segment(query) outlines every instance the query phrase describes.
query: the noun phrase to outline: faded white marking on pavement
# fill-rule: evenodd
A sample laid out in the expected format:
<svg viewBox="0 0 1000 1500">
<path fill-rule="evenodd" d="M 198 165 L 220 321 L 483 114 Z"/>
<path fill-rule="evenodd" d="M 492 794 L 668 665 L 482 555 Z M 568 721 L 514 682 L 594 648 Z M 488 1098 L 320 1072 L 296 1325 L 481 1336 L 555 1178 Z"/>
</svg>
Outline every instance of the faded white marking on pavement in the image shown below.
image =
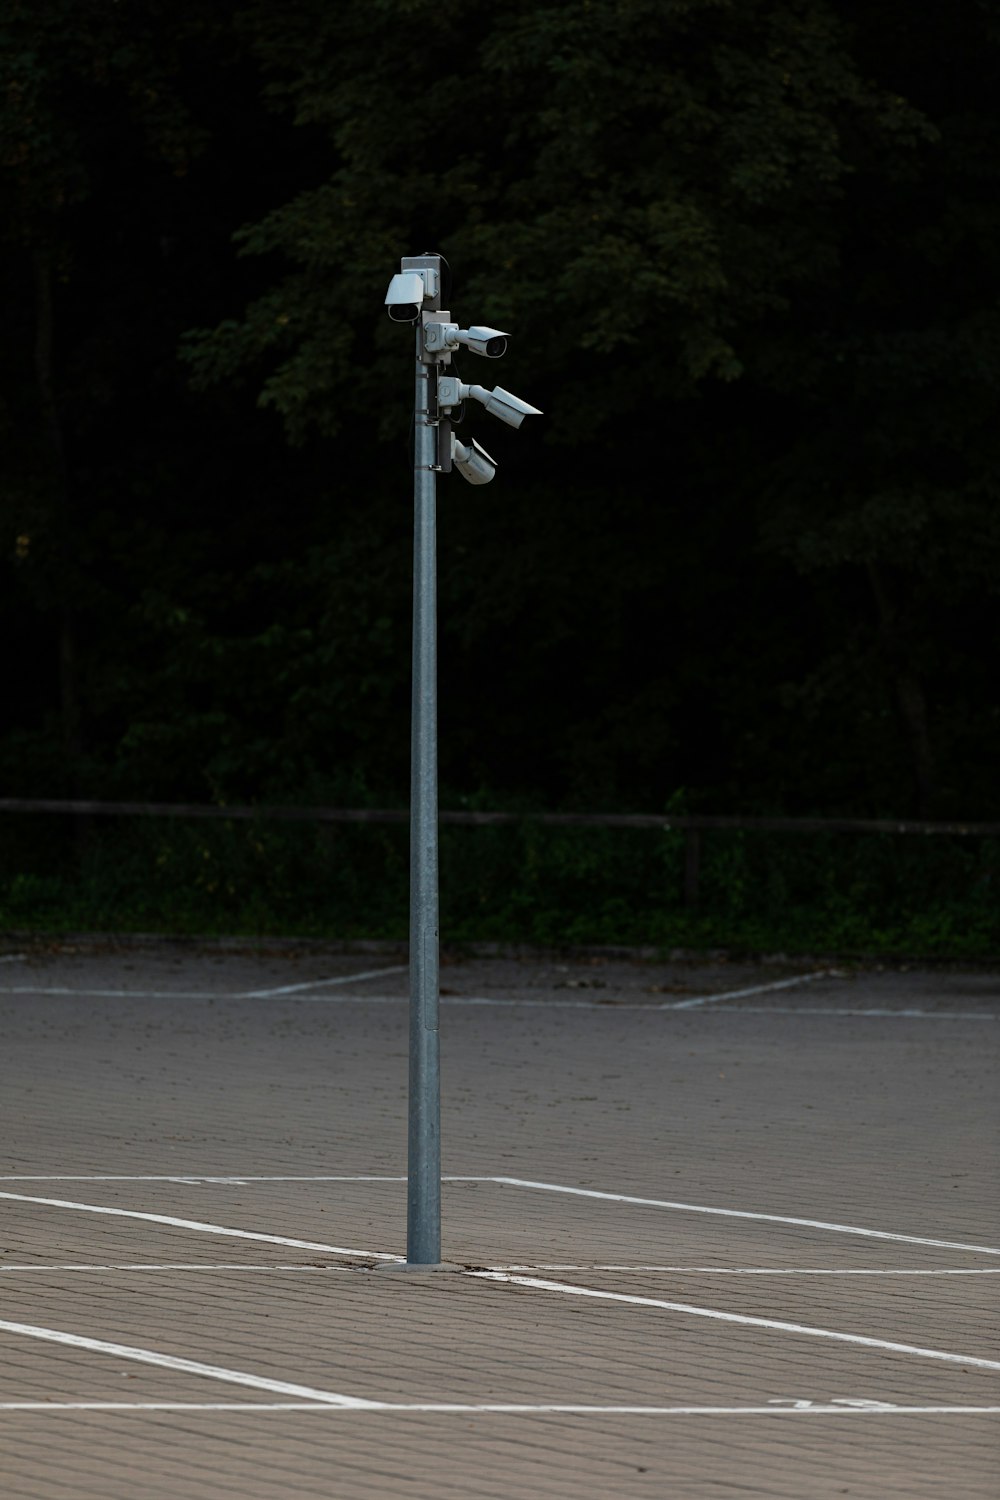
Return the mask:
<svg viewBox="0 0 1000 1500">
<path fill-rule="evenodd" d="M 571 1272 L 662 1273 L 735 1276 L 847 1276 L 892 1277 L 989 1276 L 1000 1275 L 1000 1268 L 932 1268 L 928 1269 L 740 1267 L 542 1263 L 493 1265 L 482 1269 L 508 1273 Z M 12 1273 L 95 1272 L 241 1272 L 264 1273 L 349 1271 L 356 1269 L 337 1262 L 322 1264 L 314 1262 L 284 1263 L 219 1262 L 197 1262 L 63 1263 L 36 1262 L 23 1264 L 0 1264 L 0 1275 Z"/>
<path fill-rule="evenodd" d="M 772 982 L 723 992 L 713 993 L 684 1000 L 663 1003 L 657 1008 L 667 1010 L 681 1010 L 694 1008 L 751 995 L 791 988 L 823 979 L 844 977 L 843 972 L 835 969 L 827 969 Z"/>
<path fill-rule="evenodd" d="M 221 991 L 157 991 L 114 989 L 73 988 L 62 986 L 12 986 L 0 988 L 0 995 L 28 995 L 69 996 L 79 998 L 106 998 L 123 1000 L 144 999 L 170 999 L 221 1000 L 242 998 L 238 995 Z"/>
<path fill-rule="evenodd" d="M 489 1271 L 467 1271 L 465 1275 L 474 1278 L 560 1294 L 646 1307 L 797 1335 L 802 1335 L 985 1369 L 1000 1371 L 1000 1361 L 965 1355 L 861 1335 L 853 1334 L 780 1320 L 730 1312 L 675 1301 L 585 1287 L 541 1278 Z"/>
<path fill-rule="evenodd" d="M 663 1200 L 496 1175 L 491 1180 L 499 1184 L 607 1201 L 749 1220 L 779 1223 L 884 1240 L 995 1255 L 1000 1255 L 1000 1248 L 886 1231 L 826 1221 L 754 1211 L 746 1211 L 667 1200 Z"/>
<path fill-rule="evenodd" d="M 211 1234 L 279 1245 L 291 1248 L 308 1249 L 345 1257 L 393 1262 L 404 1261 L 404 1257 L 374 1250 L 350 1248 L 260 1232 L 238 1229 L 206 1222 L 147 1212 L 2 1191 L 0 1198 L 69 1210 L 132 1219 Z"/>
<path fill-rule="evenodd" d="M 0 987 L 0 996 L 39 995 L 126 1000 L 195 1000 L 218 1001 L 288 997 L 306 1002 L 349 1005 L 360 1004 L 406 1004 L 406 995 L 348 994 L 308 994 L 300 991 L 350 983 L 406 970 L 404 965 L 294 986 L 255 991 L 196 991 L 76 988 L 32 985 Z M 799 979 L 720 994 L 711 994 L 679 1002 L 633 1002 L 609 997 L 596 1000 L 565 1000 L 491 996 L 440 996 L 441 1006 L 502 1007 L 523 1007 L 543 1009 L 582 1009 L 609 1013 L 622 1011 L 658 1014 L 699 1007 L 703 1009 L 713 1003 L 805 982 L 810 979 L 835 975 L 840 971 L 826 971 Z M 957 1021 L 1000 1021 L 1000 1012 L 939 1010 L 897 1007 L 741 1006 L 715 1012 L 717 1014 L 898 1019 L 923 1019 Z"/>
<path fill-rule="evenodd" d="M 274 1264 L 189 1262 L 165 1263 L 66 1263 L 0 1264 L 0 1275 L 16 1273 L 111 1272 L 218 1272 L 235 1272 L 244 1271 L 257 1273 L 284 1272 L 314 1272 L 335 1271 L 347 1274 L 352 1268 L 338 1262 L 329 1264 L 304 1263 Z"/>
<path fill-rule="evenodd" d="M 553 1263 L 499 1265 L 485 1268 L 493 1271 L 534 1273 L 540 1271 L 584 1272 L 657 1273 L 728 1275 L 797 1276 L 894 1276 L 898 1277 L 929 1276 L 979 1276 L 1000 1275 L 1000 1268 L 934 1268 L 926 1269 L 848 1268 L 728 1267 L 708 1266 L 595 1264 L 577 1265 Z"/>
<path fill-rule="evenodd" d="M 1000 1013 L 980 1011 L 971 1012 L 906 1008 L 862 1008 L 805 1006 L 742 1006 L 717 1014 L 736 1015 L 792 1015 L 801 1017 L 814 1016 L 833 1016 L 837 1017 L 925 1019 L 961 1021 L 1000 1021 Z"/>
<path fill-rule="evenodd" d="M 413 1413 L 542 1415 L 551 1414 L 667 1416 L 733 1416 L 878 1415 L 972 1415 L 1000 1413 L 1000 1406 L 908 1406 L 869 1401 L 824 1404 L 805 1401 L 785 1406 L 633 1406 L 617 1405 L 484 1403 L 480 1404 L 366 1402 L 343 1407 L 330 1402 L 162 1402 L 84 1401 L 71 1402 L 17 1401 L 0 1403 L 0 1411 L 41 1411 L 230 1412 L 268 1413 L 289 1412 Z"/>
<path fill-rule="evenodd" d="M 657 1199 L 506 1176 L 450 1175 L 442 1178 L 443 1182 L 489 1182 L 501 1185 L 611 1202 L 755 1221 L 771 1222 L 881 1240 L 1000 1256 L 1000 1247 L 920 1236 L 808 1218 Z M 53 1199 L 2 1191 L 0 1197 L 52 1206 L 125 1217 L 300 1248 L 315 1249 L 352 1257 L 394 1260 L 404 1259 L 377 1251 L 339 1247 L 134 1210 Z M 266 1177 L 120 1176 L 29 1177 L 11 1174 L 0 1180 L 18 1182 L 45 1181 L 164 1181 L 183 1185 L 214 1184 L 248 1185 L 255 1182 L 306 1182 L 341 1181 L 404 1182 L 405 1176 L 270 1176 Z"/>
<path fill-rule="evenodd" d="M 180 1372 L 259 1389 L 275 1395 L 295 1396 L 338 1407 L 361 1408 L 369 1404 L 362 1399 L 269 1378 L 143 1348 L 103 1340 L 59 1330 L 0 1319 L 0 1331 L 100 1353 Z"/>
<path fill-rule="evenodd" d="M 13 986 L 0 989 L 0 995 L 28 994 L 74 996 L 82 998 L 235 1000 L 277 998 L 299 994 L 306 991 L 355 983 L 406 971 L 408 965 L 396 965 L 382 968 L 272 988 L 242 991 L 215 990 L 211 991 L 144 990 L 128 988 L 75 988 L 63 986 Z M 396 997 L 361 996 L 352 998 L 377 1001 L 395 999 Z M 303 993 L 302 998 L 311 998 Z"/>
<path fill-rule="evenodd" d="M 935 1010 L 895 1007 L 825 1007 L 809 1005 L 791 1006 L 774 1005 L 760 1006 L 742 1005 L 728 1009 L 723 1008 L 713 1014 L 729 1016 L 768 1015 L 922 1019 L 963 1021 L 1000 1020 L 1000 1012 Z M 670 1013 L 680 1007 L 672 1003 L 622 1001 L 610 997 L 597 1000 L 560 1000 L 488 996 L 441 996 L 440 1006 L 521 1007 L 544 1009 L 585 1009 L 609 1014 L 620 1012 L 644 1012 L 651 1015 Z M 404 1003 L 405 996 L 351 996 L 330 996 L 331 1003 Z M 695 1004 L 732 997 L 720 996 L 699 997 Z"/>
<path fill-rule="evenodd" d="M 272 988 L 246 991 L 240 993 L 235 998 L 247 999 L 252 998 L 267 998 L 301 993 L 305 991 L 344 985 L 408 971 L 408 965 L 402 964 L 335 977 Z"/>
<path fill-rule="evenodd" d="M 374 1182 L 407 1182 L 406 1175 L 367 1174 L 361 1175 L 273 1175 L 265 1176 L 243 1175 L 207 1176 L 199 1174 L 144 1175 L 126 1174 L 0 1174 L 0 1181 L 29 1182 L 167 1182 L 184 1185 L 249 1185 L 253 1183 Z M 491 1181 L 491 1178 L 444 1177 L 442 1181 Z"/>
</svg>

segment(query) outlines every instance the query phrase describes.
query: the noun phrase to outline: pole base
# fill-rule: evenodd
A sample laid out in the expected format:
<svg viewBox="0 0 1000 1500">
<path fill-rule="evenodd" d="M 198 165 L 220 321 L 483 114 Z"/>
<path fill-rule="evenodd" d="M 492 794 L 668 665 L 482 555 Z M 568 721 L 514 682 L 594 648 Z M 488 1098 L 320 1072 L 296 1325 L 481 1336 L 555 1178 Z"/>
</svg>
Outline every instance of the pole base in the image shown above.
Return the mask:
<svg viewBox="0 0 1000 1500">
<path fill-rule="evenodd" d="M 395 1272 L 432 1273 L 442 1272 L 461 1273 L 467 1269 L 463 1264 L 447 1261 L 432 1263 L 403 1262 L 395 1263 L 381 1263 L 373 1269 L 382 1272 Z"/>
</svg>

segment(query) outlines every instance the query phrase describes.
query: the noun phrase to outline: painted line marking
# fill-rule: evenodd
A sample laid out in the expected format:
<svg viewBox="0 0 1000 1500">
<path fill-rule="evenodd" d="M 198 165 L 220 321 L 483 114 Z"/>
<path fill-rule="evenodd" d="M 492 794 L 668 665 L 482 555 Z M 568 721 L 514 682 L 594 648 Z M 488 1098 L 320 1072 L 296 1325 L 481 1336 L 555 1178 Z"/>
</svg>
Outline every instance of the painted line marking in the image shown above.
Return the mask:
<svg viewBox="0 0 1000 1500">
<path fill-rule="evenodd" d="M 295 994 L 320 988 L 338 986 L 399 973 L 407 972 L 409 965 L 401 964 L 337 977 L 293 984 L 279 987 L 241 992 L 236 998 L 267 998 Z"/>
<path fill-rule="evenodd" d="M 271 1175 L 266 1176 L 244 1175 L 208 1176 L 197 1174 L 146 1175 L 118 1174 L 88 1174 L 84 1175 L 46 1174 L 0 1174 L 0 1181 L 29 1182 L 166 1182 L 184 1185 L 249 1185 L 253 1183 L 374 1182 L 407 1182 L 406 1175 L 367 1174 L 361 1175 Z M 443 1181 L 491 1181 L 491 1178 L 443 1177 Z"/>
<path fill-rule="evenodd" d="M 807 1218 L 655 1199 L 504 1176 L 451 1175 L 441 1178 L 445 1182 L 483 1182 L 599 1200 L 756 1221 L 772 1222 L 894 1242 L 960 1250 L 979 1254 L 1000 1255 L 1000 1248 L 881 1230 Z M 292 1248 L 316 1249 L 353 1258 L 399 1260 L 405 1258 L 371 1250 L 361 1250 L 230 1228 L 176 1217 L 2 1191 L 0 1198 L 138 1219 L 183 1228 L 285 1245 Z M 186 1185 L 209 1183 L 245 1185 L 255 1182 L 300 1182 L 345 1181 L 404 1182 L 406 1177 L 385 1176 L 233 1177 L 208 1178 L 173 1176 L 108 1177 L 20 1177 L 11 1175 L 0 1179 L 6 1181 L 163 1181 Z"/>
<path fill-rule="evenodd" d="M 979 1254 L 1000 1255 L 1000 1248 L 899 1233 L 801 1217 L 733 1209 L 657 1199 L 504 1176 L 450 1175 L 442 1177 L 442 1182 L 483 1182 L 598 1200 L 755 1221 L 772 1222 L 894 1242 L 960 1250 Z M 3 1191 L 0 1198 L 132 1218 L 299 1248 L 320 1250 L 353 1258 L 400 1260 L 404 1258 L 381 1252 L 338 1247 L 145 1212 L 33 1196 Z M 342 1181 L 405 1182 L 405 1176 L 294 1176 L 242 1177 L 126 1176 L 34 1177 L 9 1175 L 0 1179 L 6 1181 L 161 1181 L 187 1185 L 210 1183 L 248 1185 L 254 1182 L 302 1182 Z"/>
<path fill-rule="evenodd" d="M 741 1006 L 715 1013 L 729 1015 L 775 1015 L 952 1020 L 1000 1020 L 1000 1012 L 927 1010 L 917 1008 L 786 1006 Z M 608 1000 L 543 1000 L 520 998 L 441 996 L 440 1006 L 523 1007 L 545 1009 L 569 1008 L 599 1011 L 609 1015 L 618 1012 L 644 1012 L 655 1015 L 680 1009 L 679 1005 Z M 343 996 L 330 998 L 346 1003 L 388 1002 L 406 998 L 385 996 Z M 723 996 L 699 997 L 698 1004 L 708 1000 L 732 998 Z"/>
<path fill-rule="evenodd" d="M 249 1231 L 166 1215 L 108 1206 L 103 1206 L 2 1191 L 0 1199 L 19 1201 L 40 1205 L 137 1220 L 228 1237 L 280 1245 L 291 1248 L 307 1249 L 355 1259 L 400 1262 L 406 1259 L 402 1256 L 371 1250 L 361 1250 L 260 1232 Z"/>
<path fill-rule="evenodd" d="M 1000 1268 L 932 1268 L 928 1269 L 850 1268 L 791 1268 L 596 1264 L 533 1263 L 493 1265 L 482 1269 L 504 1273 L 573 1272 L 660 1273 L 739 1276 L 828 1276 L 908 1277 L 975 1276 L 1000 1275 Z M 357 1269 L 335 1261 L 328 1264 L 306 1263 L 193 1262 L 67 1263 L 34 1262 L 22 1264 L 0 1264 L 0 1275 L 13 1273 L 116 1272 L 239 1272 L 265 1273 L 349 1271 Z"/>
<path fill-rule="evenodd" d="M 53 986 L 13 986 L 0 989 L 0 995 L 26 995 L 71 996 L 78 998 L 107 998 L 128 1000 L 137 999 L 181 999 L 214 1000 L 239 999 L 239 995 L 218 991 L 211 992 L 163 991 L 141 991 L 114 989 L 83 989 Z"/>
<path fill-rule="evenodd" d="M 19 1273 L 108 1272 L 141 1272 L 148 1271 L 187 1272 L 245 1271 L 252 1272 L 317 1272 L 334 1271 L 348 1273 L 352 1268 L 340 1263 L 325 1265 L 296 1263 L 286 1264 L 220 1263 L 183 1262 L 173 1263 L 138 1263 L 45 1263 L 0 1265 L 0 1274 Z"/>
<path fill-rule="evenodd" d="M 0 963 L 8 963 L 25 961 L 26 955 L 22 953 L 0 955 Z"/>
<path fill-rule="evenodd" d="M 981 1276 L 1000 1275 L 1000 1268 L 941 1268 L 919 1269 L 857 1268 L 805 1268 L 743 1267 L 597 1264 L 577 1265 L 553 1263 L 549 1264 L 499 1265 L 486 1268 L 493 1271 L 533 1273 L 540 1271 L 644 1273 L 785 1276 L 890 1276 L 903 1277 L 936 1276 Z"/>
<path fill-rule="evenodd" d="M 274 1413 L 283 1412 L 413 1413 L 542 1415 L 551 1414 L 669 1416 L 743 1416 L 752 1415 L 775 1416 L 858 1415 L 880 1416 L 905 1415 L 975 1415 L 1000 1413 L 1000 1406 L 907 1406 L 871 1401 L 832 1403 L 797 1402 L 790 1405 L 738 1406 L 604 1406 L 563 1403 L 536 1404 L 494 1403 L 485 1404 L 365 1402 L 356 1406 L 339 1406 L 331 1402 L 164 1402 L 84 1401 L 68 1402 L 46 1401 L 0 1402 L 0 1411 L 125 1411 Z"/>
<path fill-rule="evenodd" d="M 807 1336 L 984 1369 L 1000 1371 L 1000 1361 L 969 1356 L 862 1335 L 853 1334 L 785 1321 L 723 1311 L 680 1302 L 584 1287 L 541 1278 L 489 1271 L 471 1271 L 463 1273 L 472 1278 L 557 1293 L 677 1312 L 713 1320 Z"/>
<path fill-rule="evenodd" d="M 347 1004 L 408 1004 L 408 996 L 366 995 L 335 995 L 296 993 L 298 987 L 265 991 L 168 991 L 29 986 L 0 987 L 0 996 L 29 995 L 56 996 L 70 996 L 78 998 L 105 998 L 121 1000 L 193 1000 L 234 1001 L 265 998 L 288 998 L 307 1001 Z M 361 981 L 376 975 L 357 974 L 349 976 L 343 980 L 315 981 L 316 985 L 328 985 Z M 397 970 L 380 970 L 379 975 Z"/>
<path fill-rule="evenodd" d="M 264 991 L 237 992 L 217 991 L 160 991 L 27 986 L 0 987 L 0 996 L 39 995 L 126 1000 L 190 1000 L 229 1001 L 290 995 L 304 1002 L 339 1004 L 407 1004 L 406 995 L 294 994 L 295 988 Z M 658 1014 L 704 1006 L 718 1000 L 725 1000 L 773 987 L 766 986 L 718 995 L 709 995 L 682 1002 L 652 1003 L 611 1000 L 563 1000 L 502 997 L 441 996 L 440 1005 L 459 1007 L 522 1007 L 542 1009 L 580 1009 L 606 1013 L 623 1012 Z M 787 1006 L 740 1006 L 715 1013 L 730 1015 L 778 1015 L 966 1021 L 1000 1021 L 1000 1012 L 930 1010 L 915 1008 Z M 402 970 L 388 969 L 326 981 L 315 981 L 317 985 L 342 984 Z M 802 983 L 818 974 L 792 983 Z"/>
<path fill-rule="evenodd" d="M 355 983 L 407 971 L 407 965 L 395 965 L 374 970 L 363 971 L 346 975 L 266 989 L 233 992 L 221 991 L 174 991 L 115 989 L 81 989 L 62 986 L 16 986 L 0 989 L 0 995 L 32 994 L 45 995 L 68 995 L 83 998 L 239 1000 L 248 999 L 277 998 L 298 994 L 306 991 Z M 359 996 L 357 1000 L 391 1000 L 398 997 Z"/>
<path fill-rule="evenodd" d="M 657 1008 L 665 1010 L 682 1010 L 700 1007 L 745 996 L 786 989 L 828 978 L 844 978 L 844 972 L 836 969 L 827 969 L 772 982 L 718 993 L 714 993 L 685 1000 L 664 1003 Z"/>
<path fill-rule="evenodd" d="M 912 1235 L 804 1218 L 654 1199 L 503 1176 L 477 1177 L 452 1176 L 443 1180 L 487 1182 L 578 1197 L 748 1220 L 780 1223 L 870 1238 L 1000 1256 L 1000 1248 Z M 96 1205 L 0 1190 L 0 1199 L 10 1200 L 157 1223 L 174 1227 L 302 1249 L 314 1250 L 355 1259 L 374 1259 L 401 1262 L 405 1257 L 368 1249 L 364 1250 L 233 1228 L 205 1222 L 105 1205 Z M 167 1178 L 162 1180 L 186 1182 L 192 1179 Z M 246 1183 L 255 1179 L 237 1179 Z M 405 1179 L 373 1179 L 396 1181 Z"/>
<path fill-rule="evenodd" d="M 338 1407 L 361 1408 L 369 1404 L 362 1399 L 200 1362 L 151 1350 L 43 1327 L 0 1319 L 0 1331 L 114 1356 L 171 1370 L 263 1390 L 271 1394 L 293 1396 Z"/>
<path fill-rule="evenodd" d="M 1000 1248 L 905 1234 L 798 1217 L 706 1206 L 668 1200 L 662 1200 L 502 1176 L 489 1179 L 500 1184 L 600 1200 L 742 1219 L 786 1224 L 890 1241 L 996 1255 L 1000 1255 Z"/>
<path fill-rule="evenodd" d="M 925 1019 L 973 1021 L 1000 1021 L 1000 1012 L 964 1012 L 939 1010 L 935 1011 L 912 1008 L 856 1008 L 805 1006 L 740 1006 L 723 1013 L 731 1016 L 748 1014 L 761 1015 L 830 1016 L 840 1017 Z"/>
</svg>

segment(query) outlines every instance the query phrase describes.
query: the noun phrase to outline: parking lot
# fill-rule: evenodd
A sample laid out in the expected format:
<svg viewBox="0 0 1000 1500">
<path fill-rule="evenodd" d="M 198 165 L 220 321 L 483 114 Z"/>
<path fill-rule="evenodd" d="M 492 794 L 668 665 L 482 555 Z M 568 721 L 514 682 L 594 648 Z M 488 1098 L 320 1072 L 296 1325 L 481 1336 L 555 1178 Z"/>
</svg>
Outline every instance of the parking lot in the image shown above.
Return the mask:
<svg viewBox="0 0 1000 1500">
<path fill-rule="evenodd" d="M 996 1495 L 1000 1379 L 995 1312 L 1000 1256 L 996 1171 L 999 980 L 985 972 L 563 956 L 456 957 L 442 967 L 443 1249 L 453 1271 L 392 1273 L 405 1251 L 407 973 L 401 956 L 308 947 L 81 943 L 11 947 L 0 964 L 3 1015 L 0 1480 L 9 1497 L 460 1497 L 867 1496 Z"/>
</svg>

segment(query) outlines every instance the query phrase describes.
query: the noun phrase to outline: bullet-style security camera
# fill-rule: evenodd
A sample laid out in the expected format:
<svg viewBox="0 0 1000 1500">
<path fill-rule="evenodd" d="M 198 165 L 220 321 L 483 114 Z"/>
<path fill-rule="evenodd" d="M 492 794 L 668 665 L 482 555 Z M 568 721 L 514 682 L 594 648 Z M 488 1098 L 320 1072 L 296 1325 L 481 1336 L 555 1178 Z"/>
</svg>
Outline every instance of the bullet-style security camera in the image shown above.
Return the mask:
<svg viewBox="0 0 1000 1500">
<path fill-rule="evenodd" d="M 408 271 L 395 274 L 390 281 L 385 300 L 389 315 L 392 320 L 400 322 L 414 322 L 419 316 L 425 293 L 425 282 L 419 273 Z"/>
<path fill-rule="evenodd" d="M 468 395 L 481 402 L 490 413 L 514 428 L 519 428 L 525 416 L 542 414 L 540 410 L 500 387 L 496 387 L 491 393 L 481 386 L 476 385 L 468 387 L 463 385 L 460 392 L 463 397 Z"/>
<path fill-rule="evenodd" d="M 463 444 L 452 435 L 452 456 L 454 466 L 468 482 L 474 485 L 488 484 L 496 475 L 496 462 L 474 438 L 470 445 Z"/>
<path fill-rule="evenodd" d="M 456 323 L 429 321 L 425 324 L 424 335 L 427 351 L 433 353 L 449 353 L 463 345 L 479 355 L 491 358 L 500 358 L 506 351 L 508 335 L 503 331 L 484 326 L 477 326 L 464 331 Z"/>
<path fill-rule="evenodd" d="M 457 335 L 458 342 L 468 347 L 471 351 L 489 358 L 500 358 L 506 351 L 508 335 L 502 331 L 485 326 L 476 326 L 464 331 L 460 330 Z"/>
<path fill-rule="evenodd" d="M 479 385 L 467 385 L 456 376 L 441 376 L 438 381 L 438 399 L 440 407 L 447 411 L 469 397 L 481 402 L 489 412 L 512 427 L 519 428 L 525 416 L 542 414 L 540 410 L 500 387 L 496 387 L 491 393 Z"/>
</svg>

